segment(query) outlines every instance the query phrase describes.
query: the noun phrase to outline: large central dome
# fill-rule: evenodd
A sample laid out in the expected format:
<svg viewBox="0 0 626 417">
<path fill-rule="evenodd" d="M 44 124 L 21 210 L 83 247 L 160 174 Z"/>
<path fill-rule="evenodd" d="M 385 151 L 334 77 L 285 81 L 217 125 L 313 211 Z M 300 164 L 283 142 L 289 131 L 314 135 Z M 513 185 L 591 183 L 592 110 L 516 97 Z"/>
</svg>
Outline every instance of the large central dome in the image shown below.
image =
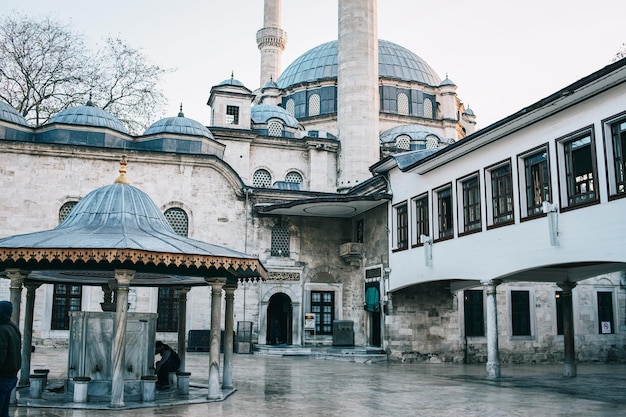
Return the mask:
<svg viewBox="0 0 626 417">
<path fill-rule="evenodd" d="M 418 82 L 432 86 L 439 86 L 441 81 L 438 75 L 425 61 L 409 50 L 390 41 L 379 40 L 379 77 Z M 338 70 L 338 41 L 332 41 L 313 48 L 298 58 L 286 68 L 277 81 L 280 88 L 285 88 L 302 83 L 313 82 L 319 80 L 336 78 Z"/>
</svg>

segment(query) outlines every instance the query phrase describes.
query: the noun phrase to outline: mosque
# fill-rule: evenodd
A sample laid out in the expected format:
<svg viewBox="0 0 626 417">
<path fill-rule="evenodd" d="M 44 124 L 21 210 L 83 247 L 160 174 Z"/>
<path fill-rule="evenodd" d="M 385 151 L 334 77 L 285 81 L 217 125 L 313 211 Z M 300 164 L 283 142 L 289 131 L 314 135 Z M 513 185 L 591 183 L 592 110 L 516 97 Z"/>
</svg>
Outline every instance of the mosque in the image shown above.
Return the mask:
<svg viewBox="0 0 626 417">
<path fill-rule="evenodd" d="M 405 361 L 485 362 L 487 346 L 480 341 L 485 329 L 479 323 L 465 332 L 467 308 L 482 309 L 483 296 L 442 282 L 426 283 L 389 292 L 390 277 L 411 274 L 410 269 L 397 270 L 389 261 L 399 247 L 420 236 L 398 238 L 398 213 L 393 197 L 400 194 L 388 173 L 460 143 L 476 134 L 476 116 L 456 94 L 456 85 L 447 76 L 442 79 L 419 55 L 393 42 L 378 39 L 376 1 L 339 0 L 339 39 L 310 49 L 282 70 L 281 55 L 287 44 L 287 34 L 281 27 L 281 0 L 265 0 L 264 26 L 255 34 L 261 56 L 259 88 L 249 88 L 232 76 L 212 87 L 208 95 L 212 123 L 208 127 L 185 116 L 182 104 L 178 115 L 156 121 L 141 135 L 130 135 L 120 121 L 90 101 L 83 106 L 64 109 L 43 126 L 33 127 L 12 107 L 0 101 L 0 151 L 4 157 L 0 177 L 5 196 L 0 207 L 0 233 L 2 237 L 53 228 L 64 220 L 80 200 L 96 188 L 114 182 L 119 161 L 126 155 L 128 180 L 154 200 L 176 234 L 220 245 L 257 257 L 267 270 L 267 280 L 239 279 L 234 295 L 234 319 L 243 328 L 250 323 L 252 346 L 359 346 L 385 349 L 390 359 Z M 191 337 L 209 329 L 211 296 L 207 287 L 132 287 L 129 291 L 129 312 L 159 313 L 156 325 L 157 338 L 175 344 L 181 319 L 189 332 L 188 349 L 202 349 L 202 341 Z M 33 335 L 34 345 L 65 345 L 69 337 L 69 311 L 99 311 L 107 289 L 52 281 L 36 288 Z M 595 329 L 580 328 L 586 335 L 580 358 L 589 360 L 626 359 L 621 322 L 626 314 L 626 281 L 618 271 L 593 279 L 611 290 L 613 334 L 610 344 L 599 340 Z M 562 346 L 553 343 L 555 338 L 524 339 L 521 343 L 501 343 L 505 361 L 562 361 Z M 554 289 L 548 284 L 529 284 L 537 300 L 531 309 L 538 323 L 553 312 Z M 0 279 L 0 298 L 8 300 L 10 287 L 22 284 L 18 279 Z M 501 296 L 498 307 L 505 313 L 512 300 Z M 180 319 L 180 298 L 187 299 Z M 463 297 L 475 297 L 464 308 Z M 469 346 L 467 336 L 475 337 Z"/>
</svg>

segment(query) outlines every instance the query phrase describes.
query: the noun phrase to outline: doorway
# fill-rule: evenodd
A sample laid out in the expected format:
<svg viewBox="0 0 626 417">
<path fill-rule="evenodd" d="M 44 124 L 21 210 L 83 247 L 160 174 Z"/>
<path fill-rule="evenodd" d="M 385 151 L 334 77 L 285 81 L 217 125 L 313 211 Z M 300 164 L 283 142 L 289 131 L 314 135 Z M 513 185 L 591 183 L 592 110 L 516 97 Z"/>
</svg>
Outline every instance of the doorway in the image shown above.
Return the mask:
<svg viewBox="0 0 626 417">
<path fill-rule="evenodd" d="M 268 345 L 292 344 L 292 302 L 289 296 L 283 293 L 276 293 L 270 297 L 267 310 L 267 335 L 266 340 Z"/>
<path fill-rule="evenodd" d="M 365 295 L 366 303 L 365 308 L 367 316 L 366 318 L 368 345 L 374 347 L 381 347 L 381 314 L 379 282 L 368 282 L 365 286 Z"/>
</svg>

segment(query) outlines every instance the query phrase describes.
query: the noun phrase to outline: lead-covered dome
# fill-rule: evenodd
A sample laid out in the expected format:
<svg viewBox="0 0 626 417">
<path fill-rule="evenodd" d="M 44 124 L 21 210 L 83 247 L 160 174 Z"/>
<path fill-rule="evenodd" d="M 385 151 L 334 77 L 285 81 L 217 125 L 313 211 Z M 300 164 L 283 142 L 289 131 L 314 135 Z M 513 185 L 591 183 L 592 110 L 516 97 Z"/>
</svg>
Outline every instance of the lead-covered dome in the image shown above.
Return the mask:
<svg viewBox="0 0 626 417">
<path fill-rule="evenodd" d="M 155 134 L 168 133 L 176 134 L 200 136 L 214 139 L 212 132 L 204 125 L 192 119 L 185 117 L 182 111 L 182 106 L 180 111 L 176 117 L 170 117 L 164 118 L 154 123 L 144 131 L 144 136 Z"/>
<path fill-rule="evenodd" d="M 30 126 L 26 120 L 17 110 L 7 103 L 0 101 L 0 120 L 25 126 Z"/>
<path fill-rule="evenodd" d="M 46 124 L 51 124 L 58 123 L 74 125 L 89 126 L 109 128 L 124 133 L 128 133 L 126 127 L 115 117 L 106 111 L 94 106 L 89 100 L 88 103 L 84 106 L 71 107 L 58 113 L 49 120 Z"/>
<path fill-rule="evenodd" d="M 391 42 L 379 39 L 379 77 L 421 83 L 436 87 L 440 85 L 441 80 L 434 70 L 421 58 L 406 48 Z M 332 41 L 313 48 L 298 58 L 286 68 L 277 81 L 280 88 L 285 88 L 302 83 L 336 78 L 338 70 L 338 41 Z"/>
<path fill-rule="evenodd" d="M 262 104 L 251 107 L 251 118 L 254 123 L 259 124 L 265 124 L 271 119 L 279 119 L 283 121 L 285 125 L 293 128 L 297 128 L 299 124 L 298 120 L 283 108 L 277 105 Z"/>
</svg>

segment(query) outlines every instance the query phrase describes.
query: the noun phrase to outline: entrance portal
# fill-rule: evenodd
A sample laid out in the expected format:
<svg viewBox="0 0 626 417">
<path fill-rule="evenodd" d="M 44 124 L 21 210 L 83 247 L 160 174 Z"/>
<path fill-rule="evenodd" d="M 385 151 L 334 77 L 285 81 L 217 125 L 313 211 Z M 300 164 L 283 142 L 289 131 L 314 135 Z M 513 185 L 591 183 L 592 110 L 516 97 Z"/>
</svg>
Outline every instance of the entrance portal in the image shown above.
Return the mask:
<svg viewBox="0 0 626 417">
<path fill-rule="evenodd" d="M 286 344 L 292 344 L 292 305 L 290 297 L 283 293 L 275 293 L 269 300 L 267 311 L 267 344 L 271 345 Z"/>
<path fill-rule="evenodd" d="M 373 282 L 371 283 L 366 283 L 365 289 L 366 287 L 365 295 L 366 303 L 365 310 L 368 312 L 366 321 L 368 325 L 367 332 L 369 346 L 381 346 L 381 311 L 380 301 L 379 282 Z"/>
</svg>

